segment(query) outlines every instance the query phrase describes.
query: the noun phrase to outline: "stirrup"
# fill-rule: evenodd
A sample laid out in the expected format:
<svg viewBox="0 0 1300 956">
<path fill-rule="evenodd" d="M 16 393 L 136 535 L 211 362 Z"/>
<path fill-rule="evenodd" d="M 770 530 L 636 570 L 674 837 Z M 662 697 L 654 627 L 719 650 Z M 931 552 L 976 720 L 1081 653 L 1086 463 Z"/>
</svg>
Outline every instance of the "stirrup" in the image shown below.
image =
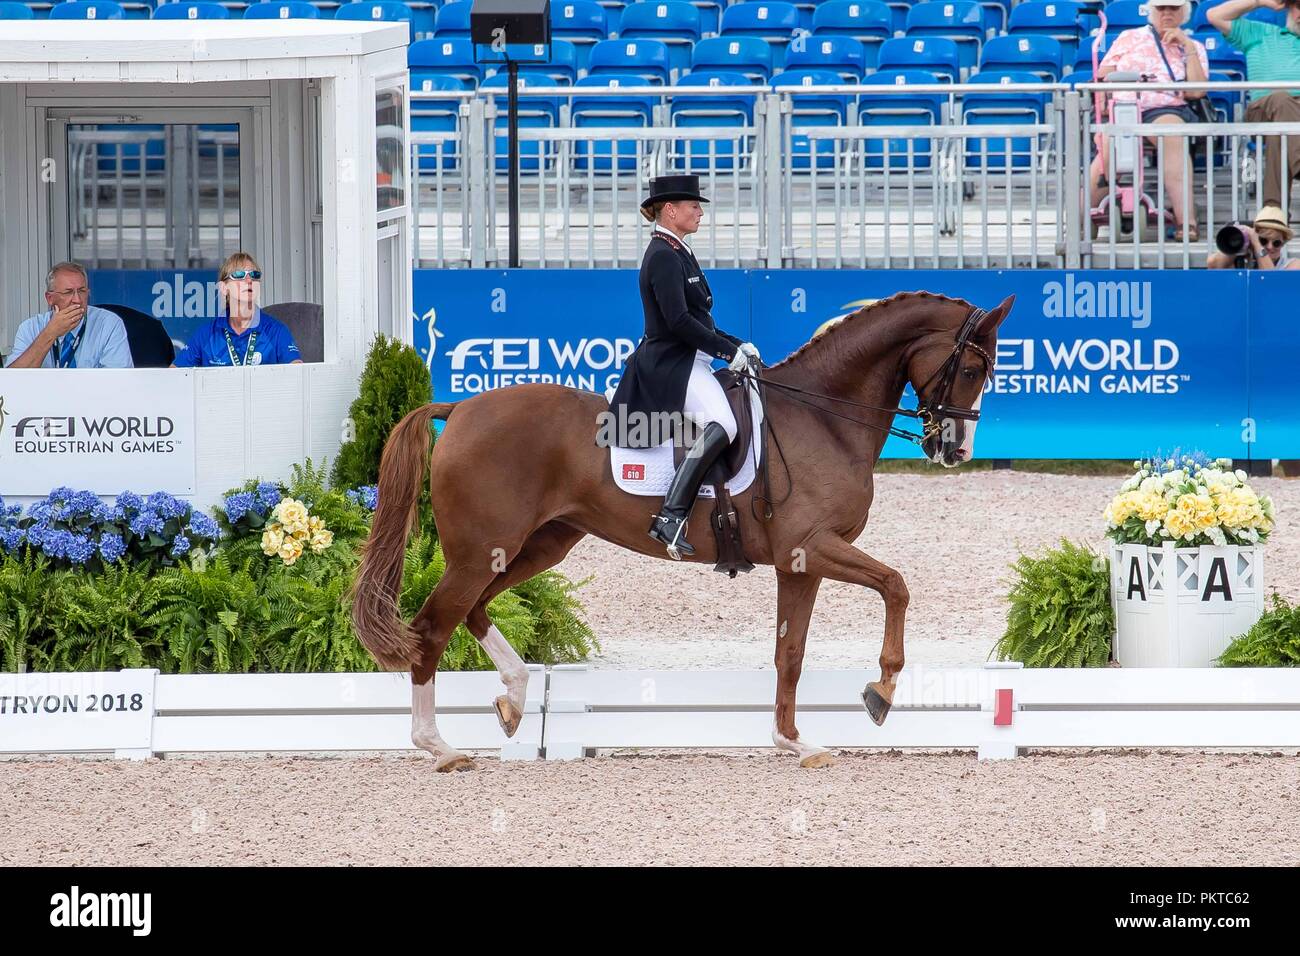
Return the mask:
<svg viewBox="0 0 1300 956">
<path fill-rule="evenodd" d="M 682 560 L 682 554 L 694 555 L 694 548 L 685 540 L 685 532 L 688 519 L 670 515 L 656 514 L 648 535 L 666 545 L 668 554 L 672 560 Z M 662 525 L 676 520 L 677 526 L 671 538 L 665 537 L 661 530 Z"/>
</svg>

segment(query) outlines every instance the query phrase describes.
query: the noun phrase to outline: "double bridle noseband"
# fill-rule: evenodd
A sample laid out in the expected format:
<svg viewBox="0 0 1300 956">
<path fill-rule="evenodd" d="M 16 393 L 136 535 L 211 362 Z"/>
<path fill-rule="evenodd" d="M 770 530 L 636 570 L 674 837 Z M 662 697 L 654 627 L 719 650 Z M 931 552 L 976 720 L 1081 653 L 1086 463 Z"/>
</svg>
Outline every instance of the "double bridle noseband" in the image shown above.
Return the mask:
<svg viewBox="0 0 1300 956">
<path fill-rule="evenodd" d="M 968 349 L 975 351 L 983 360 L 989 372 L 994 368 L 994 361 L 987 351 L 970 340 L 980 320 L 988 314 L 985 309 L 973 308 L 958 331 L 953 350 L 944 363 L 917 390 L 918 404 L 916 409 L 885 408 L 813 392 L 793 386 L 770 381 L 748 372 L 737 374 L 754 382 L 760 387 L 760 397 L 764 388 L 776 388 L 791 394 L 808 396 L 812 398 L 915 418 L 922 422 L 923 428 L 920 434 L 890 425 L 886 428 L 825 409 L 818 410 L 870 428 L 886 431 L 891 435 L 920 444 L 939 430 L 944 419 L 958 419 L 974 422 L 979 420 L 979 409 L 951 405 L 952 393 L 960 366 L 962 353 Z M 941 396 L 941 400 L 933 404 L 923 396 L 937 378 L 939 383 L 932 393 Z M 812 406 L 811 400 L 794 398 Z M 766 419 L 766 407 L 764 398 L 764 414 Z"/>
</svg>

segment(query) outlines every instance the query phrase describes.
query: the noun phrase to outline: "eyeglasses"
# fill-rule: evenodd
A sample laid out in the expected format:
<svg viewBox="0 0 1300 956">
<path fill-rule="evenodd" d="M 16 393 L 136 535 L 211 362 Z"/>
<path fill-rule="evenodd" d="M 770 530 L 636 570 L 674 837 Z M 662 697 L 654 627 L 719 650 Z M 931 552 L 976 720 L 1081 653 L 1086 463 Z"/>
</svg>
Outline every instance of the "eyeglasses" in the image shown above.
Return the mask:
<svg viewBox="0 0 1300 956">
<path fill-rule="evenodd" d="M 246 277 L 255 280 L 259 280 L 262 276 L 261 270 L 247 270 L 241 269 L 230 272 L 227 278 L 230 279 L 240 280 Z"/>
<path fill-rule="evenodd" d="M 1262 239 L 1261 241 L 1262 245 L 1276 249 L 1281 249 L 1286 244 L 1284 239 Z"/>
</svg>

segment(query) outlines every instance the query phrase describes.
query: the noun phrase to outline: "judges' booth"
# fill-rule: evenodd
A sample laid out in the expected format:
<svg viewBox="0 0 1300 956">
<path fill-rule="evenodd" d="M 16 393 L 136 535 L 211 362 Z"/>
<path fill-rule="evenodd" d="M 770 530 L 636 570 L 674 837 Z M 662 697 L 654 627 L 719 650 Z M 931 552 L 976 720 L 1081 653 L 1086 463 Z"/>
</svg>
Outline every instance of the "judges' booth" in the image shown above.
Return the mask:
<svg viewBox="0 0 1300 956">
<path fill-rule="evenodd" d="M 168 491 L 210 506 L 227 489 L 250 477 L 285 478 L 294 462 L 332 458 L 349 432 L 348 412 L 367 349 L 377 332 L 411 342 L 411 267 L 407 24 L 306 20 L 167 20 L 159 21 L 5 21 L 0 41 L 0 352 L 10 353 L 21 321 L 45 310 L 45 277 L 51 264 L 71 258 L 90 272 L 90 302 L 122 314 L 137 362 L 135 370 L 15 370 L 0 371 L 0 495 L 19 501 L 64 485 L 102 493 Z M 224 311 L 215 280 L 222 260 L 237 249 L 250 251 L 263 267 L 261 305 L 290 328 L 303 353 L 304 364 L 168 370 L 168 355 Z"/>
</svg>

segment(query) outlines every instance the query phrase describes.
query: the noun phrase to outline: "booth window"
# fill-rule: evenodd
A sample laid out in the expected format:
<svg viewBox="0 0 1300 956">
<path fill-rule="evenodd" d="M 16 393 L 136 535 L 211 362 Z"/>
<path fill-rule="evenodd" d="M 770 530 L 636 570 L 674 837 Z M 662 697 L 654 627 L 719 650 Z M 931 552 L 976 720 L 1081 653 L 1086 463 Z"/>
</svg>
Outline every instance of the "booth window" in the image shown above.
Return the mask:
<svg viewBox="0 0 1300 956">
<path fill-rule="evenodd" d="M 405 206 L 407 201 L 407 150 L 404 126 L 405 90 L 400 88 L 386 88 L 376 93 L 376 169 L 377 209 L 379 214 Z"/>
</svg>

